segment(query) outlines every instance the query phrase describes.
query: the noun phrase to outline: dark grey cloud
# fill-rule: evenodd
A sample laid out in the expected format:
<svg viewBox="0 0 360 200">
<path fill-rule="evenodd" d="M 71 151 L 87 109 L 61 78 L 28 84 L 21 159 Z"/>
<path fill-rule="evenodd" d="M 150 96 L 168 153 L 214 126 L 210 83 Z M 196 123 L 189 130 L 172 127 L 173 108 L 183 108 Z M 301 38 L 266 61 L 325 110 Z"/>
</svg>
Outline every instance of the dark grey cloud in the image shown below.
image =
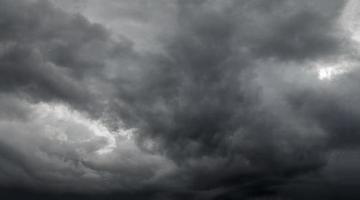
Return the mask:
<svg viewBox="0 0 360 200">
<path fill-rule="evenodd" d="M 159 18 L 151 4 L 140 1 L 136 4 L 109 2 L 113 7 L 110 14 L 102 13 L 103 18 L 144 24 L 148 23 L 160 30 L 152 32 L 157 47 L 152 51 L 139 49 L 136 38 L 112 32 L 118 29 L 91 22 L 91 12 L 79 13 L 67 12 L 47 1 L 0 0 L 0 169 L 1 185 L 5 187 L 1 195 L 8 198 L 22 198 L 18 190 L 35 198 L 57 198 L 62 195 L 53 192 L 77 192 L 63 195 L 64 199 L 87 198 L 95 192 L 91 198 L 172 199 L 300 199 L 309 193 L 313 178 L 322 183 L 318 176 L 330 177 L 347 167 L 335 165 L 331 160 L 332 152 L 357 152 L 359 138 L 357 122 L 360 112 L 357 107 L 358 65 L 356 46 L 339 22 L 346 2 L 317 0 L 313 1 L 278 0 L 230 1 L 205 0 L 193 1 L 168 1 L 169 5 L 160 6 L 164 1 L 155 1 L 170 19 L 163 24 L 155 23 Z M 317 66 L 340 61 L 353 64 L 350 71 L 328 81 L 317 78 Z M 327 198 L 328 188 L 314 188 L 321 198 Z M 290 194 L 297 189 L 304 190 L 304 196 Z M 340 193 L 348 194 L 352 192 L 339 189 Z M 120 13 L 113 12 L 117 5 Z M 358 162 L 347 162 L 352 166 Z M 335 178 L 329 182 L 335 185 Z"/>
<path fill-rule="evenodd" d="M 250 28 L 249 33 L 245 34 L 245 37 L 240 38 L 251 51 L 255 52 L 255 56 L 274 58 L 291 61 L 293 60 L 300 61 L 317 58 L 323 56 L 334 54 L 338 54 L 342 49 L 343 41 L 339 40 L 339 28 L 335 22 L 339 14 L 338 11 L 344 3 L 332 1 L 326 6 L 320 1 L 313 2 L 309 1 L 300 2 L 286 1 L 279 1 L 265 11 L 259 9 L 247 16 L 247 20 L 245 28 Z M 265 4 L 261 4 L 256 0 L 255 6 L 262 6 L 269 7 Z"/>
<path fill-rule="evenodd" d="M 30 94 L 31 97 L 40 100 L 49 100 L 69 102 L 80 107 L 86 107 L 90 110 L 92 106 L 86 104 L 93 100 L 95 91 L 91 91 L 89 85 L 96 81 L 90 77 L 96 75 L 101 79 L 105 60 L 112 57 L 121 55 L 123 51 L 127 51 L 132 45 L 128 42 L 120 43 L 111 41 L 108 33 L 102 26 L 88 22 L 85 18 L 79 15 L 69 15 L 52 7 L 50 3 L 46 1 L 33 2 L 19 1 L 2 1 L 1 12 L 1 86 L 2 92 L 14 92 Z M 92 90 L 100 90 L 99 86 L 92 85 Z"/>
</svg>

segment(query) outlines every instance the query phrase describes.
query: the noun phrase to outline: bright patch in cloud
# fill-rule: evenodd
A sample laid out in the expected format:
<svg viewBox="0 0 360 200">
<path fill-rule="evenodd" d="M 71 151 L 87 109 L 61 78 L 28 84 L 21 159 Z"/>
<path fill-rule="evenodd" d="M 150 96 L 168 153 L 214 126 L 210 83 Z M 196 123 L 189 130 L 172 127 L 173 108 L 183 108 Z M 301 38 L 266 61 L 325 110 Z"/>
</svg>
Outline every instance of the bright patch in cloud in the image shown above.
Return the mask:
<svg viewBox="0 0 360 200">
<path fill-rule="evenodd" d="M 52 136 L 56 139 L 65 142 L 71 143 L 75 141 L 80 142 L 87 142 L 91 140 L 95 137 L 102 137 L 106 139 L 106 145 L 96 151 L 99 154 L 103 154 L 111 152 L 116 148 L 116 142 L 114 134 L 109 131 L 100 121 L 89 119 L 86 115 L 74 110 L 70 110 L 70 108 L 64 105 L 56 104 L 41 103 L 32 106 L 34 109 L 39 121 L 47 122 L 45 126 L 52 134 L 47 135 Z"/>
<path fill-rule="evenodd" d="M 317 69 L 318 71 L 318 78 L 321 80 L 331 80 L 336 76 L 340 74 L 344 73 L 344 70 L 330 67 L 322 67 Z"/>
<path fill-rule="evenodd" d="M 330 81 L 337 77 L 346 73 L 347 73 L 351 72 L 354 67 L 354 63 L 348 60 L 346 62 L 344 57 L 344 61 L 328 62 L 324 62 L 316 63 L 315 66 L 316 71 L 318 79 L 323 81 L 324 80 Z"/>
</svg>

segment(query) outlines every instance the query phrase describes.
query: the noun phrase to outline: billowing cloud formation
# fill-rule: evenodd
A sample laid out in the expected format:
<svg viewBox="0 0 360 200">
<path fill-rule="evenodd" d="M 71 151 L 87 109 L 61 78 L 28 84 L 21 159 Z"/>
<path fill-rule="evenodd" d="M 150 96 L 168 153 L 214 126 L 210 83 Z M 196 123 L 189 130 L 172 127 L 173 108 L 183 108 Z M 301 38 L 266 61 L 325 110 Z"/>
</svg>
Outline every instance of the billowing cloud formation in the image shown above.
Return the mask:
<svg viewBox="0 0 360 200">
<path fill-rule="evenodd" d="M 357 122 L 360 114 L 357 104 L 359 97 L 357 90 L 359 77 L 356 26 L 348 21 L 357 13 L 348 7 L 358 5 L 352 2 L 314 0 L 310 1 L 281 0 L 225 1 L 210 0 L 188 1 L 106 1 L 103 6 L 96 1 L 38 1 L 0 0 L 0 184 L 4 187 L 19 187 L 33 190 L 89 193 L 94 192 L 115 193 L 126 198 L 183 199 L 204 199 L 289 198 L 300 198 L 291 194 L 293 190 L 303 190 L 304 197 L 309 192 L 304 186 L 312 185 L 312 177 L 318 175 L 330 178 L 326 182 L 333 183 L 343 176 L 341 172 L 343 166 L 334 164 L 332 158 L 339 153 L 344 153 L 343 163 L 359 164 L 348 159 L 359 150 L 359 126 Z M 318 199 L 330 197 L 320 187 Z M 346 197 L 351 199 L 354 195 L 349 190 Z M 358 185 L 355 179 L 350 185 L 354 187 Z"/>
</svg>

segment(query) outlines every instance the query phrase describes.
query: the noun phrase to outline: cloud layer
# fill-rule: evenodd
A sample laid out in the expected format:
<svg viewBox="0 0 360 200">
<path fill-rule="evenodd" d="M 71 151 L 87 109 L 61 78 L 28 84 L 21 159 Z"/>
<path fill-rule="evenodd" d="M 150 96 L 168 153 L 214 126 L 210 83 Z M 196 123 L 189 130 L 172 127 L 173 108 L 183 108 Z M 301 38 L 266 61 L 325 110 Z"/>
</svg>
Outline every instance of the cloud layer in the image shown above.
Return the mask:
<svg viewBox="0 0 360 200">
<path fill-rule="evenodd" d="M 38 192 L 63 192 L 111 194 L 134 199 L 152 198 L 157 199 L 237 199 L 270 198 L 305 199 L 314 178 L 321 183 L 333 184 L 346 175 L 343 171 L 360 162 L 351 161 L 358 152 L 360 127 L 357 122 L 360 116 L 358 87 L 359 81 L 357 29 L 352 19 L 358 14 L 348 7 L 358 5 L 353 2 L 314 0 L 310 1 L 280 0 L 227 1 L 207 0 L 185 1 L 166 0 L 146 1 L 106 1 L 101 5 L 96 1 L 42 1 L 0 0 L 0 185 L 5 188 L 24 188 L 36 198 Z M 329 199 L 329 189 L 317 188 L 318 198 Z M 356 196 L 356 192 L 339 189 L 341 198 L 342 192 L 350 199 Z M 344 183 L 354 187 L 358 186 L 358 179 Z M 333 158 L 349 164 L 334 165 Z M 4 188 L 3 196 L 13 191 Z M 304 194 L 292 194 L 298 189 Z M 345 155 L 340 158 L 336 157 L 339 153 Z M 353 166 L 350 171 L 357 173 Z"/>
</svg>

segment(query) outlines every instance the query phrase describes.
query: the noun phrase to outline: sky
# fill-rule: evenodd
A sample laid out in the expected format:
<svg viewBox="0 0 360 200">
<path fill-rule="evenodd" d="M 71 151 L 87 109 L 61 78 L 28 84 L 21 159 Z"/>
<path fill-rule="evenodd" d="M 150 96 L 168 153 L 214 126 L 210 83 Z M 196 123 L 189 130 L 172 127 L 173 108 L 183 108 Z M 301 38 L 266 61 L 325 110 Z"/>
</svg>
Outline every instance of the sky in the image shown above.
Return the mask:
<svg viewBox="0 0 360 200">
<path fill-rule="evenodd" d="M 59 200 L 99 199 L 160 200 L 235 200 L 305 200 L 360 199 L 360 91 L 360 2 L 356 0 L 90 0 L 0 0 L 0 199 Z"/>
</svg>

